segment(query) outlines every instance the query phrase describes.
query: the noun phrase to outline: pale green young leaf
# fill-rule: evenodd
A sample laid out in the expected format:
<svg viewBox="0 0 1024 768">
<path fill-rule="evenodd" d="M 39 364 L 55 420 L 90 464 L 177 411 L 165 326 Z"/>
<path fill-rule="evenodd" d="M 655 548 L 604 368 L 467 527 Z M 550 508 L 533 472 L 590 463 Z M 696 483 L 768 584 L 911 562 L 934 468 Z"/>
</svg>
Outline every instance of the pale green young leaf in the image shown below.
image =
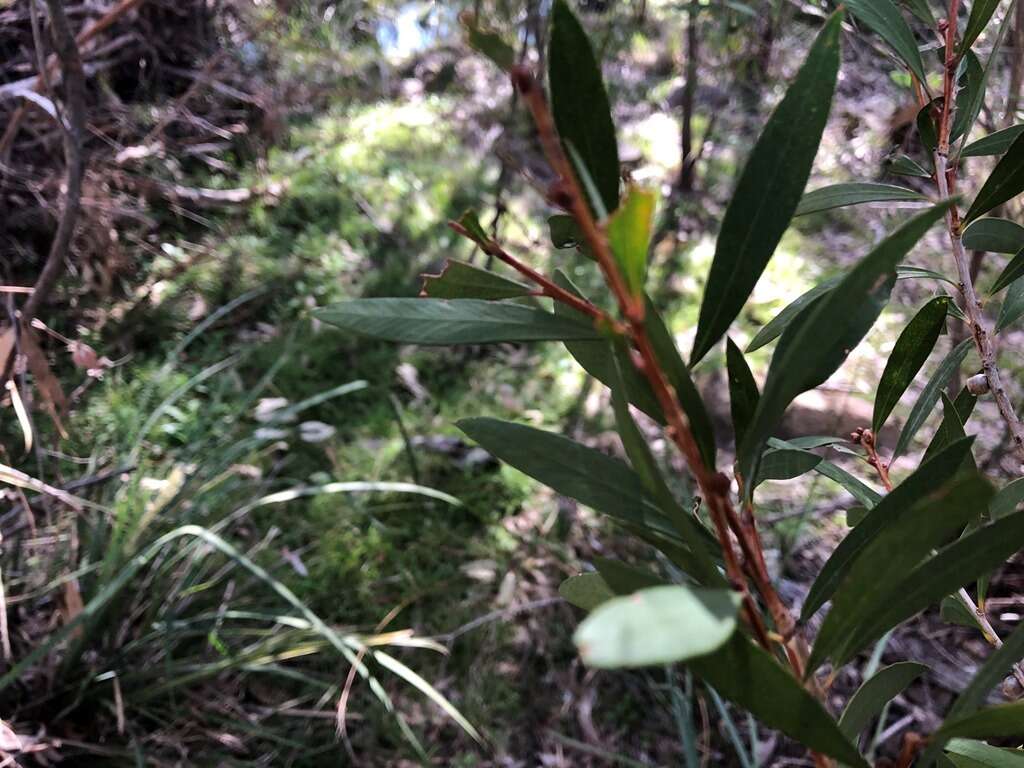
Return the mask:
<svg viewBox="0 0 1024 768">
<path fill-rule="evenodd" d="M 772 256 L 798 205 L 808 178 L 830 110 L 840 59 L 841 11 L 833 14 L 819 34 L 796 78 L 769 119 L 743 170 L 723 219 L 710 272 L 702 301 L 690 364 L 695 364 L 717 343 L 742 308 Z"/>
<path fill-rule="evenodd" d="M 610 248 L 631 292 L 636 298 L 643 294 L 650 240 L 654 219 L 657 195 L 653 190 L 630 186 L 620 206 L 609 218 L 606 228 Z"/>
<path fill-rule="evenodd" d="M 427 345 L 475 344 L 556 340 L 589 340 L 602 338 L 597 329 L 590 325 L 525 306 L 473 299 L 426 299 L 380 298 L 376 299 L 355 299 L 316 310 L 313 314 L 325 323 L 369 337 L 387 341 Z"/>
<path fill-rule="evenodd" d="M 573 638 L 583 660 L 589 666 L 601 668 L 631 668 L 675 663 L 706 655 L 720 648 L 736 630 L 740 596 L 731 590 L 694 588 L 678 585 L 667 585 L 644 589 L 627 596 L 617 597 L 600 605 L 578 627 Z"/>
</svg>

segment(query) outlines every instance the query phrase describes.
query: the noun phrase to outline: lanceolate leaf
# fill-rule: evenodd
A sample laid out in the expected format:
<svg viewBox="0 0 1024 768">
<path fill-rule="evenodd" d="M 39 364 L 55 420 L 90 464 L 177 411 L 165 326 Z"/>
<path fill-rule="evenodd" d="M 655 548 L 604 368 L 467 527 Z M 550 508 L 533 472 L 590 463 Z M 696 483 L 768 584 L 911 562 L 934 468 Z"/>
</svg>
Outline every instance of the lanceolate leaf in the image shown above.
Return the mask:
<svg viewBox="0 0 1024 768">
<path fill-rule="evenodd" d="M 1017 321 L 1024 313 L 1024 278 L 1019 278 L 1011 283 L 1004 298 L 994 331 L 999 332 Z"/>
<path fill-rule="evenodd" d="M 1024 751 L 1017 749 L 999 748 L 977 740 L 961 739 L 954 739 L 946 747 L 947 753 L 958 768 L 1024 768 Z"/>
<path fill-rule="evenodd" d="M 970 224 L 964 231 L 962 237 L 963 245 L 968 249 L 1013 254 L 1019 252 L 1024 246 L 1024 227 L 1012 221 L 1000 218 L 989 217 L 979 219 Z"/>
<path fill-rule="evenodd" d="M 653 191 L 631 186 L 618 209 L 611 216 L 607 224 L 607 236 L 612 252 L 629 288 L 636 298 L 643 294 L 646 272 L 648 251 L 652 229 L 657 196 Z"/>
<path fill-rule="evenodd" d="M 930 567 L 925 571 L 913 570 L 931 550 L 978 518 L 986 507 L 992 489 L 977 475 L 954 478 L 928 494 L 897 507 L 881 502 L 870 514 L 875 515 L 884 508 L 890 510 L 890 517 L 871 540 L 857 552 L 833 597 L 832 606 L 823 623 L 812 652 L 808 670 L 816 669 L 827 657 L 841 665 L 865 645 L 880 636 L 888 629 L 950 593 L 980 574 L 966 574 L 960 582 L 956 570 L 930 575 L 934 569 Z M 856 535 L 868 522 L 870 516 L 851 532 Z M 930 596 L 937 584 L 943 587 L 936 596 Z M 951 577 L 956 584 L 951 588 L 944 585 Z M 923 574 L 926 582 L 922 593 L 920 582 Z"/>
<path fill-rule="evenodd" d="M 555 0 L 551 13 L 551 28 L 548 58 L 548 74 L 553 116 L 561 138 L 575 149 L 594 183 L 606 210 L 613 211 L 618 207 L 620 169 L 616 136 L 608 98 L 594 51 L 579 21 L 564 0 Z"/>
<path fill-rule="evenodd" d="M 655 354 L 687 417 L 692 431 L 706 466 L 711 470 L 716 466 L 716 446 L 713 426 L 703 401 L 692 379 L 688 368 L 681 358 L 672 336 L 652 304 L 648 299 L 646 307 L 646 321 L 649 338 Z"/>
<path fill-rule="evenodd" d="M 675 529 L 646 492 L 639 476 L 623 462 L 556 434 L 519 424 L 488 418 L 471 418 L 458 421 L 456 426 L 494 456 L 556 491 L 598 511 L 622 521 L 652 528 L 671 537 L 677 537 Z"/>
<path fill-rule="evenodd" d="M 875 32 L 888 43 L 916 77 L 923 82 L 927 80 L 917 42 L 909 26 L 897 7 L 889 0 L 847 0 L 846 4 L 855 17 Z"/>
<path fill-rule="evenodd" d="M 615 595 L 628 595 L 640 590 L 652 587 L 665 585 L 665 581 L 654 574 L 626 564 L 620 561 L 608 558 L 594 557 L 595 566 L 605 582 Z"/>
<path fill-rule="evenodd" d="M 981 33 L 983 32 L 999 4 L 1000 0 L 976 0 L 971 6 L 970 16 L 957 52 L 962 53 L 971 47 Z"/>
<path fill-rule="evenodd" d="M 918 214 L 883 241 L 848 273 L 837 286 L 807 307 L 787 330 L 776 349 L 754 419 L 739 452 L 740 474 L 750 476 L 763 442 L 780 420 L 784 411 L 798 394 L 823 382 L 835 371 L 872 325 L 886 302 L 894 280 L 896 265 L 932 225 L 942 217 L 950 203 L 944 203 Z"/>
<path fill-rule="evenodd" d="M 797 315 L 815 299 L 827 292 L 840 282 L 841 277 L 834 277 L 820 283 L 807 291 L 781 310 L 770 322 L 763 326 L 746 348 L 747 354 L 764 346 L 780 336 Z"/>
<path fill-rule="evenodd" d="M 519 297 L 528 295 L 532 289 L 528 286 L 460 261 L 449 260 L 440 274 L 435 275 L 427 274 L 422 275 L 424 282 L 420 293 L 431 298 L 448 299 L 471 298 L 489 300 L 498 300 Z"/>
<path fill-rule="evenodd" d="M 1016 511 L 1019 505 L 1024 499 L 1024 478 L 1018 478 L 999 490 L 993 498 L 990 506 L 989 513 L 992 519 L 998 519 Z"/>
<path fill-rule="evenodd" d="M 627 596 L 615 598 L 600 605 L 578 627 L 573 638 L 585 663 L 598 668 L 626 668 L 670 664 L 709 654 L 722 646 L 736 630 L 736 617 L 740 602 L 739 594 L 730 590 L 716 590 L 668 585 L 644 589 Z"/>
<path fill-rule="evenodd" d="M 821 460 L 821 457 L 807 450 L 793 449 L 771 449 L 764 452 L 759 464 L 757 478 L 754 487 L 767 480 L 786 480 L 798 477 L 814 469 Z"/>
<path fill-rule="evenodd" d="M 748 425 L 753 416 L 760 395 L 754 378 L 741 352 L 731 339 L 727 337 L 727 372 L 729 387 L 730 407 L 736 446 L 740 445 Z"/>
<path fill-rule="evenodd" d="M 707 284 L 703 298 L 690 365 L 700 360 L 723 335 L 746 301 L 765 268 L 796 209 L 810 173 L 830 108 L 839 64 L 839 39 L 841 12 L 837 12 L 825 23 L 795 80 L 772 115 L 751 153 L 723 219 Z"/>
<path fill-rule="evenodd" d="M 917 432 L 934 409 L 942 390 L 953 374 L 960 366 L 973 344 L 973 339 L 965 339 L 950 352 L 939 365 L 932 377 L 924 387 L 907 420 L 900 434 L 893 452 L 892 460 L 901 455 L 909 446 Z"/>
<path fill-rule="evenodd" d="M 903 0 L 903 2 L 911 12 L 921 20 L 930 29 L 936 27 L 936 21 L 927 0 Z"/>
<path fill-rule="evenodd" d="M 836 482 L 848 491 L 856 500 L 869 509 L 874 507 L 883 497 L 874 490 L 836 465 L 822 458 L 814 466 L 814 471 Z M 771 437 L 768 441 L 768 445 L 774 448 L 806 450 L 807 446 L 801 446 L 798 439 L 786 441 Z"/>
<path fill-rule="evenodd" d="M 575 606 L 589 612 L 601 604 L 615 597 L 615 593 L 610 588 L 599 573 L 584 573 L 567 578 L 559 587 L 559 595 L 564 599 Z"/>
<path fill-rule="evenodd" d="M 841 207 L 871 202 L 921 201 L 926 199 L 923 195 L 912 189 L 886 184 L 857 182 L 836 184 L 814 190 L 803 195 L 794 217 Z"/>
<path fill-rule="evenodd" d="M 552 340 L 581 340 L 602 338 L 593 326 L 524 306 L 473 299 L 440 300 L 424 299 L 380 298 L 350 300 L 318 310 L 314 313 L 320 320 L 343 329 L 381 340 L 426 345 L 474 344 Z"/>
<path fill-rule="evenodd" d="M 1024 136 L 1018 136 L 998 163 L 978 194 L 964 218 L 965 224 L 971 222 L 996 207 L 1018 195 L 1024 188 Z"/>
<path fill-rule="evenodd" d="M 801 620 L 806 621 L 828 601 L 847 577 L 851 568 L 869 545 L 885 532 L 887 527 L 902 514 L 906 514 L 908 509 L 949 478 L 969 453 L 973 438 L 969 438 L 950 446 L 936 455 L 934 459 L 921 465 L 917 471 L 874 505 L 869 513 L 847 536 L 834 551 L 823 567 L 808 593 L 801 612 Z"/>
<path fill-rule="evenodd" d="M 888 168 L 892 174 L 920 178 L 931 178 L 931 174 L 919 164 L 911 158 L 906 155 L 900 155 L 889 161 Z"/>
<path fill-rule="evenodd" d="M 972 714 L 980 709 L 985 703 L 990 692 L 1000 684 L 1011 671 L 1013 665 L 1024 658 L 1024 623 L 1020 623 L 1009 636 L 1005 638 L 1001 647 L 992 653 L 974 675 L 968 685 L 952 705 L 948 713 L 947 720 L 952 721 Z"/>
<path fill-rule="evenodd" d="M 1015 139 L 1019 137 L 1024 130 L 1024 124 L 1019 124 L 992 133 L 964 147 L 961 153 L 961 157 L 1000 155 L 1007 151 Z"/>
<path fill-rule="evenodd" d="M 769 728 L 778 730 L 809 748 L 835 758 L 850 768 L 869 768 L 850 741 L 843 735 L 835 721 L 803 686 L 767 652 L 754 645 L 741 632 L 736 632 L 728 643 L 714 654 L 690 661 L 689 668 L 710 685 L 722 696 L 747 711 Z"/>
<path fill-rule="evenodd" d="M 565 214 L 557 214 L 548 217 L 549 235 L 553 245 L 557 248 L 568 248 L 577 246 L 583 241 L 577 225 L 572 216 Z"/>
<path fill-rule="evenodd" d="M 954 142 L 961 138 L 973 123 L 975 116 L 973 110 L 975 104 L 979 104 L 983 101 L 987 78 L 983 69 L 976 55 L 969 50 L 964 57 L 964 72 L 959 85 L 960 89 L 956 97 L 956 111 L 949 141 Z"/>
<path fill-rule="evenodd" d="M 466 31 L 467 44 L 474 49 L 488 58 L 504 71 L 508 71 L 514 66 L 516 58 L 514 49 L 496 32 L 480 27 L 476 16 L 471 13 L 465 13 L 460 15 L 459 19 Z"/>
<path fill-rule="evenodd" d="M 889 630 L 969 583 L 990 572 L 1024 546 L 1024 515 L 1015 514 L 977 529 L 959 539 L 922 564 L 901 580 L 891 585 L 893 599 L 881 601 L 878 607 L 847 641 L 837 658 L 841 664 Z M 980 505 L 987 503 L 989 494 L 983 492 L 977 501 Z"/>
<path fill-rule="evenodd" d="M 1004 269 L 995 282 L 990 290 L 990 294 L 994 294 L 999 292 L 1024 275 L 1024 249 L 1021 249 L 1011 260 Z"/>
<path fill-rule="evenodd" d="M 882 710 L 887 703 L 898 695 L 929 669 L 926 665 L 910 662 L 902 662 L 883 668 L 865 682 L 861 686 L 849 701 L 839 721 L 840 730 L 850 739 L 854 739 Z"/>
<path fill-rule="evenodd" d="M 987 708 L 961 718 L 948 721 L 931 737 L 930 744 L 944 743 L 953 737 L 965 737 L 982 739 L 1020 737 L 1021 733 L 1021 724 L 1024 720 L 1024 701 L 1019 701 L 1014 703 Z"/>
<path fill-rule="evenodd" d="M 612 345 L 609 339 L 602 339 L 595 341 L 576 341 L 570 340 L 565 342 L 566 349 L 585 371 L 607 386 L 612 387 L 615 380 L 613 365 Z M 624 390 L 629 401 L 645 413 L 660 423 L 664 424 L 664 417 L 659 404 L 646 378 L 631 365 L 621 371 Z M 581 322 L 586 322 L 586 318 L 574 309 L 560 302 L 556 302 L 554 307 L 556 315 Z M 581 293 L 561 271 L 557 270 L 554 276 L 554 283 L 582 298 Z"/>
<path fill-rule="evenodd" d="M 931 300 L 916 314 L 900 335 L 883 371 L 876 394 L 872 422 L 873 432 L 878 432 L 930 354 L 944 326 L 950 297 L 941 296 Z"/>
<path fill-rule="evenodd" d="M 955 286 L 956 282 L 945 275 L 934 270 L 913 265 L 904 264 L 897 266 L 897 279 L 932 279 L 938 281 L 947 283 Z"/>
</svg>

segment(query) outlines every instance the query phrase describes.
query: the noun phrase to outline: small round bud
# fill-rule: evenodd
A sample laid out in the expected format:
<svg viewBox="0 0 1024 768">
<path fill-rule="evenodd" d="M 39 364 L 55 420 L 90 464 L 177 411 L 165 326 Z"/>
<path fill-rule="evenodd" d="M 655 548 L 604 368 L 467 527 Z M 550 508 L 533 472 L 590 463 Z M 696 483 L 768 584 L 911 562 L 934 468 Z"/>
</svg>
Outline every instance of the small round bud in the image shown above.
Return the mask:
<svg viewBox="0 0 1024 768">
<path fill-rule="evenodd" d="M 985 374 L 982 373 L 969 377 L 966 382 L 966 389 L 973 395 L 978 396 L 983 395 L 989 392 L 989 383 Z"/>
</svg>

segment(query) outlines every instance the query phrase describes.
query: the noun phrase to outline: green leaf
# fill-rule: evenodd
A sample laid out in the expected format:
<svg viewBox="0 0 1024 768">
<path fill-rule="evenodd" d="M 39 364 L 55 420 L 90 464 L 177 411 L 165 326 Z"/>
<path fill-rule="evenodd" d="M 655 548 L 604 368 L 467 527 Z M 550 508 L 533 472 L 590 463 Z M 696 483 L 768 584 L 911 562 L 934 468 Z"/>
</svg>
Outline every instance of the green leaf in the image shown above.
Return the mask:
<svg viewBox="0 0 1024 768">
<path fill-rule="evenodd" d="M 566 214 L 556 214 L 548 217 L 549 234 L 552 244 L 558 249 L 577 247 L 582 243 L 582 237 L 578 227 L 573 217 Z"/>
<path fill-rule="evenodd" d="M 1010 261 L 1001 273 L 989 291 L 990 295 L 994 295 L 1018 279 L 1024 276 L 1024 248 L 1021 249 Z"/>
<path fill-rule="evenodd" d="M 832 480 L 840 485 L 853 495 L 860 503 L 869 508 L 873 508 L 883 497 L 877 492 L 844 470 L 829 461 L 822 459 L 814 467 L 814 471 Z M 800 446 L 800 439 L 784 441 L 777 438 L 769 438 L 768 445 L 774 448 L 785 449 L 791 449 L 798 448 L 806 451 L 806 446 Z"/>
<path fill-rule="evenodd" d="M 806 450 L 798 449 L 769 449 L 762 455 L 758 468 L 757 478 L 754 487 L 767 480 L 787 480 L 796 478 L 814 469 L 822 459 L 818 455 Z"/>
<path fill-rule="evenodd" d="M 833 757 L 851 768 L 870 768 L 839 729 L 836 722 L 804 687 L 766 651 L 754 645 L 740 632 L 736 632 L 728 643 L 715 653 L 689 662 L 690 669 L 725 698 L 749 712 L 766 726 L 779 731 L 809 748 Z"/>
<path fill-rule="evenodd" d="M 941 108 L 941 103 L 940 99 L 935 99 L 926 104 L 918 111 L 915 122 L 922 143 L 929 152 L 934 152 L 938 144 L 938 132 L 935 115 Z"/>
<path fill-rule="evenodd" d="M 458 421 L 457 426 L 469 437 L 497 458 L 559 493 L 618 520 L 654 529 L 673 538 L 677 536 L 673 526 L 646 492 L 639 476 L 623 462 L 556 434 L 519 424 L 488 418 L 471 418 Z"/>
<path fill-rule="evenodd" d="M 895 175 L 929 179 L 932 178 L 932 174 L 915 161 L 906 155 L 900 155 L 888 161 L 888 168 L 889 172 Z"/>
<path fill-rule="evenodd" d="M 421 295 L 439 299 L 453 299 L 470 298 L 488 300 L 496 300 L 514 298 L 529 295 L 532 289 L 528 286 L 464 262 L 452 260 L 448 260 L 440 275 L 424 274 Z"/>
<path fill-rule="evenodd" d="M 388 341 L 429 345 L 474 344 L 552 340 L 582 340 L 602 338 L 593 326 L 524 306 L 472 299 L 439 300 L 431 299 L 382 298 L 350 300 L 314 311 L 314 315 L 326 323 L 373 338 Z"/>
<path fill-rule="evenodd" d="M 954 373 L 960 366 L 973 344 L 973 339 L 965 339 L 952 350 L 942 361 L 922 391 L 899 435 L 891 460 L 892 462 L 907 449 L 917 432 L 934 409 L 941 391 Z"/>
<path fill-rule="evenodd" d="M 952 705 L 947 716 L 947 722 L 969 716 L 979 710 L 985 703 L 990 692 L 1003 681 L 1011 671 L 1014 664 L 1024 658 L 1024 623 L 1019 623 L 1012 633 L 1005 639 L 1002 646 L 991 654 L 977 671 L 968 685 Z M 1019 514 L 1013 515 L 1018 521 L 1024 519 L 1024 515 Z M 1019 722 L 1024 723 L 1024 718 Z"/>
<path fill-rule="evenodd" d="M 1000 155 L 1005 153 L 1011 145 L 1024 131 L 1024 124 L 1018 124 L 992 133 L 965 146 L 961 153 L 960 157 Z"/>
<path fill-rule="evenodd" d="M 622 203 L 609 219 L 607 225 L 607 236 L 613 254 L 631 292 L 636 298 L 643 294 L 646 274 L 647 260 L 657 200 L 657 195 L 654 191 L 631 185 Z"/>
<path fill-rule="evenodd" d="M 932 279 L 955 286 L 957 285 L 956 281 L 934 270 L 907 264 L 897 265 L 897 279 L 913 279 L 917 278 L 926 279 Z"/>
<path fill-rule="evenodd" d="M 968 224 L 994 208 L 1012 199 L 1024 190 L 1024 134 L 1015 139 L 1005 154 L 1000 160 L 982 187 L 964 218 L 964 223 Z"/>
<path fill-rule="evenodd" d="M 980 741 L 965 739 L 954 739 L 946 747 L 947 753 L 952 756 L 953 762 L 959 768 L 1024 768 L 1024 751 L 1017 749 L 1007 749 L 994 747 Z"/>
<path fill-rule="evenodd" d="M 807 291 L 784 308 L 768 323 L 763 326 L 748 345 L 745 351 L 750 353 L 766 345 L 782 334 L 799 313 L 815 299 L 832 289 L 840 282 L 841 277 L 834 277 L 820 283 Z"/>
<path fill-rule="evenodd" d="M 998 738 L 1021 737 L 1024 720 L 1024 700 L 1015 703 L 991 707 L 954 720 L 948 721 L 932 736 L 931 744 L 944 743 L 950 739 L 957 737 L 980 738 Z"/>
<path fill-rule="evenodd" d="M 614 598 L 615 594 L 610 588 L 599 573 L 584 573 L 570 577 L 561 583 L 558 590 L 561 597 L 571 604 L 588 612 L 605 602 Z"/>
<path fill-rule="evenodd" d="M 963 36 L 957 49 L 957 54 L 961 55 L 970 48 L 987 26 L 998 5 L 1000 0 L 974 0 Z"/>
<path fill-rule="evenodd" d="M 740 596 L 731 590 L 691 588 L 679 584 L 647 588 L 624 597 L 617 597 L 599 606 L 578 627 L 573 638 L 583 660 L 589 666 L 600 668 L 631 668 L 675 663 L 708 654 L 720 648 L 736 630 Z"/>
<path fill-rule="evenodd" d="M 992 519 L 998 519 L 1006 516 L 1016 511 L 1019 505 L 1024 499 L 1024 478 L 1020 478 L 1011 482 L 997 492 L 993 498 L 989 508 L 989 514 Z"/>
<path fill-rule="evenodd" d="M 463 13 L 458 17 L 466 32 L 466 41 L 470 47 L 487 57 L 501 69 L 507 72 L 515 65 L 516 58 L 514 49 L 496 32 L 480 27 L 476 16 L 471 13 Z"/>
<path fill-rule="evenodd" d="M 852 741 L 879 714 L 887 703 L 901 693 L 915 680 L 930 669 L 925 665 L 911 662 L 902 662 L 883 668 L 862 684 L 849 701 L 839 721 L 840 730 Z"/>
<path fill-rule="evenodd" d="M 936 27 L 936 21 L 927 0 L 903 0 L 903 4 L 930 29 Z"/>
<path fill-rule="evenodd" d="M 607 211 L 613 211 L 618 207 L 620 167 L 615 129 L 599 64 L 585 31 L 565 0 L 555 0 L 551 13 L 551 27 L 548 60 L 548 73 L 551 104 L 555 124 L 562 141 L 572 146 L 592 179 Z"/>
<path fill-rule="evenodd" d="M 462 214 L 457 223 L 465 229 L 473 241 L 480 245 L 487 243 L 490 239 L 479 220 L 475 210 L 469 209 Z"/>
<path fill-rule="evenodd" d="M 628 595 L 640 590 L 665 585 L 665 581 L 654 574 L 628 565 L 618 560 L 600 557 L 594 557 L 594 563 L 597 570 L 613 593 L 617 596 Z"/>
<path fill-rule="evenodd" d="M 736 445 L 741 444 L 744 434 L 756 408 L 760 396 L 755 379 L 741 352 L 731 339 L 727 337 L 727 372 L 730 400 L 730 409 Z"/>
<path fill-rule="evenodd" d="M 995 333 L 1000 332 L 1017 321 L 1024 313 L 1024 279 L 1018 279 L 1011 283 L 1004 298 L 995 327 Z"/>
<path fill-rule="evenodd" d="M 837 658 L 841 662 L 848 660 L 861 648 L 894 627 L 972 581 L 990 572 L 1019 550 L 1024 543 L 1024 515 L 1013 515 L 981 527 L 957 540 L 923 563 L 902 579 L 889 585 L 888 597 L 880 601 L 875 612 L 866 617 L 867 621 L 856 628 L 856 634 L 848 639 Z M 982 482 L 975 504 L 981 506 L 987 503 L 991 494 L 990 489 Z M 963 504 L 970 506 L 971 499 L 964 499 Z M 961 482 L 970 482 L 969 477 Z"/>
<path fill-rule="evenodd" d="M 897 7 L 889 0 L 847 0 L 846 4 L 855 17 L 875 32 L 892 47 L 898 56 L 921 82 L 927 81 L 917 42 L 912 31 Z"/>
<path fill-rule="evenodd" d="M 963 60 L 964 70 L 956 98 L 956 110 L 950 136 L 950 143 L 955 142 L 964 135 L 973 124 L 975 118 L 974 105 L 983 102 L 987 79 L 986 75 L 976 55 L 969 50 L 965 55 Z"/>
<path fill-rule="evenodd" d="M 946 201 L 915 216 L 884 240 L 849 272 L 836 287 L 809 305 L 787 329 L 775 351 L 754 419 L 737 456 L 742 476 L 751 476 L 762 442 L 778 423 L 787 407 L 797 395 L 822 383 L 837 369 L 870 328 L 886 303 L 894 280 L 896 265 L 932 225 L 943 216 L 950 203 Z"/>
<path fill-rule="evenodd" d="M 835 184 L 808 192 L 802 198 L 794 216 L 799 216 L 841 207 L 871 202 L 912 201 L 921 201 L 926 199 L 924 195 L 914 190 L 898 186 L 886 184 L 857 182 Z"/>
<path fill-rule="evenodd" d="M 957 596 L 948 596 L 943 598 L 940 604 L 940 618 L 949 623 L 967 627 L 979 631 L 983 631 L 976 614 L 969 610 Z"/>
<path fill-rule="evenodd" d="M 962 242 L 966 249 L 1012 254 L 1019 252 L 1024 246 L 1024 227 L 1013 221 L 1000 218 L 989 217 L 979 219 L 967 226 L 962 235 Z"/>
<path fill-rule="evenodd" d="M 695 364 L 717 343 L 742 308 L 765 268 L 797 208 L 811 169 L 829 113 L 839 65 L 841 12 L 835 12 L 820 32 L 796 78 L 769 119 L 745 166 L 723 219 L 703 299 L 690 364 Z"/>
<path fill-rule="evenodd" d="M 646 305 L 646 325 L 651 346 L 690 423 L 691 430 L 707 468 L 714 469 L 716 465 L 716 445 L 713 425 L 702 398 L 693 381 L 689 370 L 680 355 L 671 334 L 649 298 Z"/>
<path fill-rule="evenodd" d="M 911 514 L 910 509 L 948 479 L 969 453 L 973 438 L 968 438 L 946 448 L 929 461 L 922 464 L 914 473 L 887 495 L 873 505 L 869 513 L 846 537 L 833 552 L 822 568 L 807 595 L 801 613 L 801 621 L 808 621 L 848 578 L 850 571 L 873 543 L 884 535 L 889 540 L 893 535 L 886 530 L 903 516 Z"/>
<path fill-rule="evenodd" d="M 976 398 L 964 388 L 957 399 L 959 406 L 949 399 L 944 391 L 940 395 L 943 405 L 943 419 L 931 442 L 925 452 L 922 460 L 926 461 L 939 452 L 943 448 L 965 437 L 964 424 L 975 404 Z M 972 453 L 967 455 L 957 471 L 976 467 Z"/>
<path fill-rule="evenodd" d="M 876 392 L 872 422 L 872 430 L 877 434 L 931 353 L 944 325 L 950 299 L 944 295 L 927 302 L 901 333 L 887 362 Z"/>
<path fill-rule="evenodd" d="M 689 552 L 675 553 L 687 562 L 679 566 L 697 582 L 707 586 L 725 586 L 725 582 L 704 545 L 711 537 L 691 512 L 683 509 L 670 490 L 648 446 L 647 441 L 636 426 L 623 395 L 622 372 L 633 367 L 621 346 L 617 345 L 613 359 L 613 372 L 619 375 L 611 383 L 613 408 L 615 412 L 617 428 L 629 461 L 646 489 L 665 515 L 672 521 L 682 538 L 689 546 Z M 717 541 L 711 541 L 711 552 L 718 552 Z"/>
<path fill-rule="evenodd" d="M 584 370 L 603 384 L 611 388 L 616 380 L 613 363 L 612 344 L 609 339 L 603 338 L 596 341 L 581 341 L 569 340 L 564 342 L 568 351 Z M 636 370 L 634 365 L 622 367 L 621 375 L 628 401 L 660 424 L 664 424 L 665 420 L 660 406 L 646 378 Z M 555 315 L 580 322 L 588 322 L 583 314 L 563 303 L 557 301 L 554 306 Z M 558 286 L 584 299 L 582 294 L 561 270 L 555 270 L 554 281 Z"/>
</svg>

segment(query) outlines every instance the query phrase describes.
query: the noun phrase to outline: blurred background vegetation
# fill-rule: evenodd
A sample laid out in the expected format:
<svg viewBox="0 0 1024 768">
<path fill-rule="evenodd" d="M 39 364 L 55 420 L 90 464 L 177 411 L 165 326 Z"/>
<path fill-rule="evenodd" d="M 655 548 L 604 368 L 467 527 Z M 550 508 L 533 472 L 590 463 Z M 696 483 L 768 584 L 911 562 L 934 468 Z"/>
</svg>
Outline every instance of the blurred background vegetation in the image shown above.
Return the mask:
<svg viewBox="0 0 1024 768">
<path fill-rule="evenodd" d="M 617 540 L 607 524 L 463 442 L 455 418 L 484 414 L 530 422 L 618 452 L 605 395 L 554 345 L 438 350 L 373 343 L 318 327 L 309 310 L 346 297 L 416 295 L 423 272 L 437 272 L 447 257 L 486 261 L 445 226 L 470 206 L 507 247 L 537 265 L 563 267 L 585 287 L 594 279 L 577 253 L 548 244 L 545 167 L 508 81 L 466 47 L 457 14 L 468 11 L 517 42 L 522 61 L 541 66 L 548 4 L 545 0 L 478 0 L 474 2 L 124 0 L 65 5 L 84 60 L 88 117 L 81 217 L 58 287 L 37 314 L 36 350 L 18 355 L 2 410 L 0 464 L 27 474 L 2 498 L 3 670 L 0 686 L 3 750 L 26 766 L 62 757 L 71 764 L 470 766 L 691 765 L 782 765 L 798 754 L 677 672 L 596 674 L 581 667 L 569 640 L 578 615 L 557 597 L 557 584 L 602 555 L 670 567 Z M 588 0 L 577 4 L 606 65 L 626 174 L 663 190 L 651 285 L 687 348 L 723 205 L 748 148 L 829 9 L 795 0 Z M 50 72 L 47 9 L 28 0 L 0 0 L 0 264 L 4 286 L 32 286 L 61 213 L 65 159 L 52 113 L 59 82 L 35 83 L 40 67 Z M 842 77 L 812 183 L 887 179 L 891 147 L 918 153 L 913 95 L 893 64 L 861 34 L 845 45 Z M 741 343 L 808 287 L 850 265 L 899 215 L 884 204 L 803 217 L 787 234 L 736 330 Z M 845 434 L 870 422 L 871 394 L 897 330 L 934 285 L 904 280 L 872 335 L 825 390 L 801 399 L 787 427 L 791 434 Z M 821 482 L 771 483 L 766 509 L 776 573 L 793 601 L 841 529 L 850 500 Z M 926 620 L 891 642 L 916 643 L 936 659 L 939 682 L 893 704 L 890 723 L 911 716 L 926 725 L 982 647 L 930 631 Z M 1016 24 L 982 123 L 1003 128 L 1016 112 L 1022 27 Z M 982 402 L 974 416 L 989 469 L 1008 459 L 999 419 Z M 699 385 L 721 414 L 728 412 L 722 374 L 713 358 L 696 371 Z M 939 231 L 913 258 L 932 269 L 948 268 Z M 1019 569 L 999 582 L 1009 622 L 1022 577 Z M 13 317 L 16 293 L 7 292 L 0 327 Z M 857 461 L 841 454 L 835 460 L 870 480 Z M 464 726 L 438 702 L 442 696 L 466 718 Z M 895 748 L 880 727 L 879 750 Z"/>
</svg>

